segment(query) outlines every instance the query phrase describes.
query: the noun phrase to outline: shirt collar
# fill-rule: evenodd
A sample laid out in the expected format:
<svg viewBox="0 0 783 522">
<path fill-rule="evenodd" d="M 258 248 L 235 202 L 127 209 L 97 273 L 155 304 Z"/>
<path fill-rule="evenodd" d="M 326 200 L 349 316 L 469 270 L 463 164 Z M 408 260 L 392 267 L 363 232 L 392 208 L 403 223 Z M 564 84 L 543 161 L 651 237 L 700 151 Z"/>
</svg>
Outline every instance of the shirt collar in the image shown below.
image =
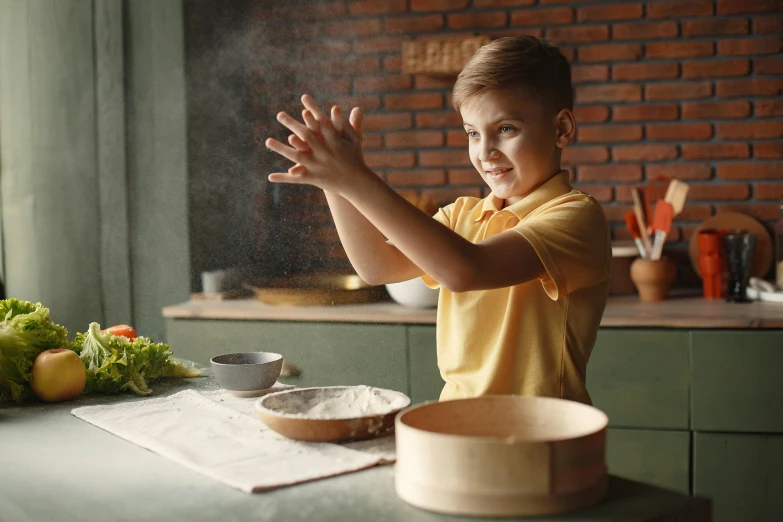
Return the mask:
<svg viewBox="0 0 783 522">
<path fill-rule="evenodd" d="M 475 220 L 477 222 L 482 220 L 487 212 L 495 213 L 502 210 L 506 210 L 514 214 L 517 218 L 521 219 L 532 211 L 548 201 L 560 196 L 566 194 L 572 190 L 569 180 L 569 172 L 566 170 L 561 170 L 550 178 L 521 200 L 503 209 L 503 200 L 491 194 L 484 199 L 481 212 Z"/>
</svg>

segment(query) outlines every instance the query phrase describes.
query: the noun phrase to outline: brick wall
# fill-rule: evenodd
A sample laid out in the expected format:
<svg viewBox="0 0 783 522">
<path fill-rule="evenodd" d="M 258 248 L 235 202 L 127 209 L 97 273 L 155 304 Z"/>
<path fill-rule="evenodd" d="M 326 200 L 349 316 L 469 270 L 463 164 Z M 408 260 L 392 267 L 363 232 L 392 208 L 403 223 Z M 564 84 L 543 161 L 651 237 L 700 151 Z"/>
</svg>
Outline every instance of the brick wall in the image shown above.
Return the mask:
<svg viewBox="0 0 783 522">
<path fill-rule="evenodd" d="M 364 108 L 366 160 L 371 167 L 401 193 L 419 191 L 446 205 L 460 195 L 486 196 L 481 178 L 470 165 L 461 120 L 449 103 L 453 79 L 401 74 L 401 49 L 403 40 L 448 34 L 515 35 L 545 35 L 560 46 L 573 65 L 578 129 L 576 142 L 565 150 L 564 162 L 574 175 L 574 184 L 600 201 L 613 227 L 613 238 L 628 239 L 622 217 L 631 207 L 630 188 L 663 173 L 691 184 L 689 204 L 674 225 L 667 249 L 677 255 L 698 223 L 717 212 L 730 210 L 748 213 L 768 224 L 779 218 L 778 203 L 783 197 L 783 0 L 664 0 L 660 1 L 520 0 L 356 0 L 277 3 L 257 1 L 251 10 L 250 34 L 255 56 L 251 67 L 254 127 L 261 166 L 277 160 L 262 148 L 265 136 L 286 137 L 272 117 L 278 109 L 298 111 L 298 94 L 308 91 L 324 103 Z M 298 240 L 317 243 L 326 264 L 347 265 L 323 197 L 318 190 L 290 189 L 289 205 L 308 206 L 308 221 L 315 226 Z"/>
</svg>

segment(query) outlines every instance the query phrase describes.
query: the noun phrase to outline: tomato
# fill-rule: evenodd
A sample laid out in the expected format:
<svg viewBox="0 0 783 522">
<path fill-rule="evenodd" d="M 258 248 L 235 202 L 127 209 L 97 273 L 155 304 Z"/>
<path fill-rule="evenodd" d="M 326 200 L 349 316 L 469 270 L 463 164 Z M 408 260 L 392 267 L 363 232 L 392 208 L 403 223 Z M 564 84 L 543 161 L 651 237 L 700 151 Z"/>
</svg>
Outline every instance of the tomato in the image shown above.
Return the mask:
<svg viewBox="0 0 783 522">
<path fill-rule="evenodd" d="M 137 334 L 136 330 L 132 327 L 128 325 L 123 324 L 113 326 L 104 330 L 105 332 L 109 332 L 115 335 L 122 336 L 132 340 L 136 338 Z"/>
</svg>

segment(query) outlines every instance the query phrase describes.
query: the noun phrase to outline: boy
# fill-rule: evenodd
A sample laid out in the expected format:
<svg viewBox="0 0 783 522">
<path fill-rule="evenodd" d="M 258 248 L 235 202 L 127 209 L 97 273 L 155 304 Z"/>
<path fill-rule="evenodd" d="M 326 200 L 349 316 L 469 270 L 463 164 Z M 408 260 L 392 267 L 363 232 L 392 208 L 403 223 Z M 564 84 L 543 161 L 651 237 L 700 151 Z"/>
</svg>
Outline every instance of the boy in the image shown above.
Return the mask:
<svg viewBox="0 0 783 522">
<path fill-rule="evenodd" d="M 437 360 L 445 385 L 440 398 L 444 400 L 495 394 L 518 394 L 556 397 L 592 404 L 585 386 L 586 367 L 607 299 L 611 258 L 610 233 L 603 211 L 594 199 L 571 188 L 568 172 L 560 169 L 561 150 L 575 137 L 570 65 L 556 47 L 532 37 L 510 37 L 493 41 L 477 51 L 457 78 L 453 91 L 454 107 L 461 113 L 468 138 L 470 159 L 492 192 L 487 198 L 461 197 L 430 218 L 399 196 L 364 164 L 361 149 L 361 110 L 354 108 L 348 121 L 336 106 L 330 116 L 323 113 L 311 97 L 302 96 L 304 124 L 281 112 L 277 119 L 294 133 L 289 138 L 290 147 L 269 138 L 266 146 L 295 163 L 287 172 L 268 175 L 271 182 L 308 183 L 324 189 L 341 241 L 357 274 L 370 284 L 383 284 L 421 277 L 431 288 L 441 287 L 437 320 Z"/>
</svg>

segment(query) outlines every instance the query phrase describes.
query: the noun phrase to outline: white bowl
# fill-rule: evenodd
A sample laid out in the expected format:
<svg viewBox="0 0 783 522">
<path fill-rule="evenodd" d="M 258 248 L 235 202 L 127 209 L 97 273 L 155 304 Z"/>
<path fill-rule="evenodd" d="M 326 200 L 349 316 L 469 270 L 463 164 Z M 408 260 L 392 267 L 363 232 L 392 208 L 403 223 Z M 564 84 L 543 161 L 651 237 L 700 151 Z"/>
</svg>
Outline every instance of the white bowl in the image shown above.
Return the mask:
<svg viewBox="0 0 783 522">
<path fill-rule="evenodd" d="M 386 289 L 394 301 L 404 306 L 416 308 L 432 308 L 437 306 L 439 294 L 439 290 L 427 287 L 419 277 L 410 280 L 396 283 L 386 284 Z"/>
</svg>

